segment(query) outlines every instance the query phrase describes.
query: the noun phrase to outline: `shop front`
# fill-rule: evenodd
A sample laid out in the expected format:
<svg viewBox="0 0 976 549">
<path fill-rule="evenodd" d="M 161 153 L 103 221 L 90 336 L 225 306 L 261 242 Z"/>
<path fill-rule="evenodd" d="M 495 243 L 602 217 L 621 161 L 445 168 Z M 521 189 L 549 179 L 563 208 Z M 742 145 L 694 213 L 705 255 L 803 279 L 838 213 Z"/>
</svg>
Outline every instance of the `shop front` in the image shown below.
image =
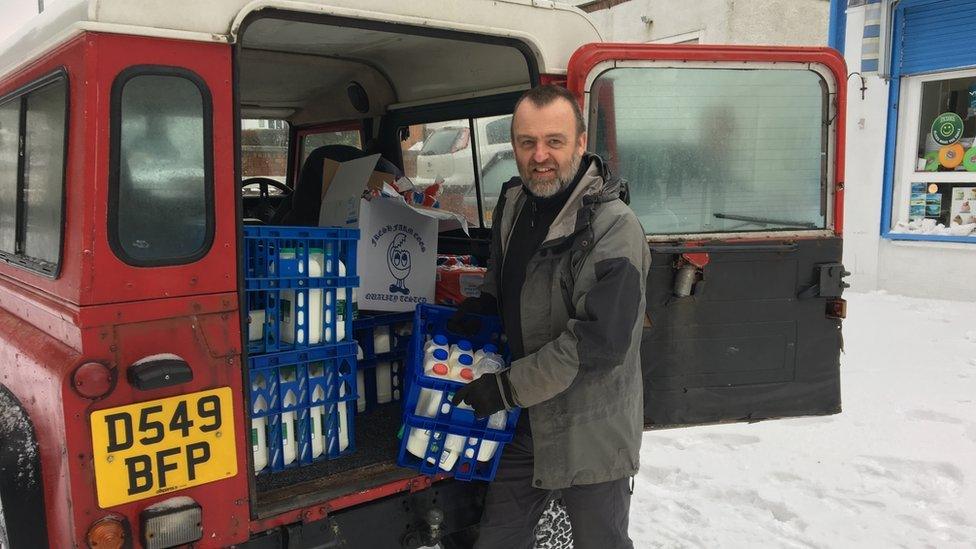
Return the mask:
<svg viewBox="0 0 976 549">
<path fill-rule="evenodd" d="M 969 285 L 956 275 L 976 268 L 976 164 L 976 41 L 972 29 L 976 28 L 976 0 L 848 0 L 845 12 L 835 9 L 831 25 L 838 42 L 833 46 L 844 49 L 851 74 L 849 78 L 851 131 L 848 136 L 848 188 L 847 218 L 854 221 L 847 256 L 855 274 L 855 289 L 882 289 L 904 294 L 954 298 Z"/>
</svg>

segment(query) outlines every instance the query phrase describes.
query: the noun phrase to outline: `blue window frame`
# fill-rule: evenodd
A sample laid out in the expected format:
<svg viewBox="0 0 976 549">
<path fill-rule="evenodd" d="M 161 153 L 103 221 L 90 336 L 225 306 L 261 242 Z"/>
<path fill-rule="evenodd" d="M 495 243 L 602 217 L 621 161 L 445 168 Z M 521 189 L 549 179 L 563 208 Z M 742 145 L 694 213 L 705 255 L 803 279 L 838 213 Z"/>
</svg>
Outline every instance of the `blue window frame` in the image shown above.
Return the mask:
<svg viewBox="0 0 976 549">
<path fill-rule="evenodd" d="M 976 43 L 972 39 L 972 28 L 976 28 L 976 0 L 903 0 L 895 7 L 892 20 L 891 59 L 886 142 L 884 157 L 882 215 L 880 228 L 882 237 L 895 240 L 976 243 L 976 232 L 969 236 L 929 235 L 925 234 L 891 232 L 895 193 L 898 188 L 896 177 L 899 148 L 905 152 L 905 144 L 898 144 L 899 126 L 899 107 L 904 97 L 906 79 L 926 74 L 943 73 L 976 67 Z M 972 172 L 972 182 L 965 182 L 966 186 L 976 187 L 976 172 Z M 955 78 L 949 73 L 945 79 Z"/>
</svg>

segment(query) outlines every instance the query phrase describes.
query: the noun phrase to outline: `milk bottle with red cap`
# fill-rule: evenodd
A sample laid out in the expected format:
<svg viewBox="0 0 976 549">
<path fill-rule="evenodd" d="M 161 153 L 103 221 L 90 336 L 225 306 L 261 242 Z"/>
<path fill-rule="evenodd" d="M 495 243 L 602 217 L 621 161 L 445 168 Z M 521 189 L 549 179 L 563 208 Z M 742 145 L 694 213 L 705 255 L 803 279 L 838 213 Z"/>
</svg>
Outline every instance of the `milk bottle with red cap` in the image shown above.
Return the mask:
<svg viewBox="0 0 976 549">
<path fill-rule="evenodd" d="M 497 352 L 497 348 L 489 344 L 482 349 L 478 351 L 482 353 L 480 358 L 475 365 L 474 372 L 476 379 L 484 374 L 501 372 L 505 365 L 503 358 Z M 487 440 L 482 440 L 477 459 L 480 461 L 489 461 L 494 455 L 498 447 L 498 442 Z M 505 427 L 507 419 L 507 412 L 503 410 L 490 415 L 487 424 L 488 428 L 501 430 Z"/>
<path fill-rule="evenodd" d="M 450 369 L 448 365 L 449 354 L 447 349 L 437 348 L 427 355 L 424 365 L 425 375 L 432 378 L 450 379 Z M 415 411 L 415 415 L 432 418 L 436 417 L 443 399 L 443 391 L 426 388 L 422 388 Z M 412 428 L 408 437 L 407 450 L 417 457 L 424 458 L 432 431 Z"/>
</svg>

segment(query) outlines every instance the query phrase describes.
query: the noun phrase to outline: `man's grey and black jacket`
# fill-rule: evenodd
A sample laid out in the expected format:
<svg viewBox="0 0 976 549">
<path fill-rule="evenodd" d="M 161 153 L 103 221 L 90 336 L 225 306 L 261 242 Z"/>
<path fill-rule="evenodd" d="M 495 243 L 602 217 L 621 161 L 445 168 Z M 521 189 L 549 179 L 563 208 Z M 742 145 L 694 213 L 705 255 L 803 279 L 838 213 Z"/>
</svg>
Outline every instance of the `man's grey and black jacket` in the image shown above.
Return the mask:
<svg viewBox="0 0 976 549">
<path fill-rule="evenodd" d="M 512 234 L 520 216 L 539 214 L 518 177 L 505 184 L 494 211 L 490 260 L 482 292 L 496 298 L 509 333 L 516 323 L 518 333 L 509 335 L 517 347 L 509 374 L 513 401 L 507 404 L 529 408 L 534 454 L 533 486 L 549 490 L 610 481 L 634 475 L 638 469 L 643 417 L 642 386 L 639 351 L 645 302 L 644 283 L 651 260 L 642 227 L 631 209 L 619 199 L 621 187 L 598 156 L 587 154 L 574 182 L 556 214 L 543 217 L 553 220 L 540 244 L 520 259 L 528 258 L 520 291 L 513 295 L 502 286 L 512 277 L 503 277 Z"/>
</svg>

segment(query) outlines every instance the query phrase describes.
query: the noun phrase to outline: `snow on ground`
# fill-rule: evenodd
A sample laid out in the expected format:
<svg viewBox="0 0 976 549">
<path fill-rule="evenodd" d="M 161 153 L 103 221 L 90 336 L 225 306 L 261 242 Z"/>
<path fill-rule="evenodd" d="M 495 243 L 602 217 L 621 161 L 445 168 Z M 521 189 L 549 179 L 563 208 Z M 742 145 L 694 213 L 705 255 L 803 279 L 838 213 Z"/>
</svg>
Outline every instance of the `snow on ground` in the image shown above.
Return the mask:
<svg viewBox="0 0 976 549">
<path fill-rule="evenodd" d="M 924 300 L 875 293 L 848 295 L 848 317 L 844 326 L 846 352 L 842 357 L 842 415 L 658 431 L 644 434 L 641 467 L 632 504 L 630 532 L 636 547 L 878 547 L 976 547 L 976 303 Z"/>
</svg>

